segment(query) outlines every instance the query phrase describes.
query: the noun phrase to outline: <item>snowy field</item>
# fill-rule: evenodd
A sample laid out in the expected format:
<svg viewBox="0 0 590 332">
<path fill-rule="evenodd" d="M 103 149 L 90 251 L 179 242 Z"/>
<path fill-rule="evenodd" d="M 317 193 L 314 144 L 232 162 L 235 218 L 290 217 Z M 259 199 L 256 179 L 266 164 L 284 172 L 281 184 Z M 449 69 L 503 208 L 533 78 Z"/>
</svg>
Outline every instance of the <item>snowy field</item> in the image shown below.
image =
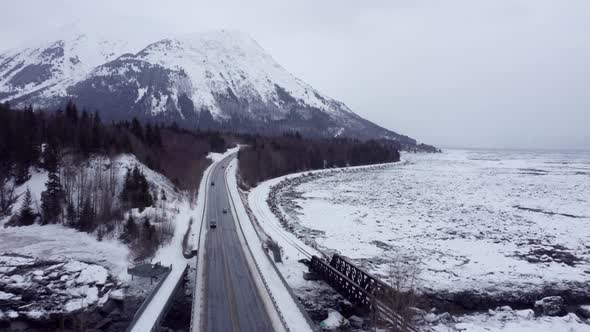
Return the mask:
<svg viewBox="0 0 590 332">
<path fill-rule="evenodd" d="M 420 289 L 426 293 L 455 294 L 467 292 L 514 300 L 523 296 L 567 289 L 587 299 L 590 276 L 590 201 L 590 153 L 561 153 L 514 151 L 475 151 L 451 150 L 441 154 L 404 154 L 400 163 L 382 166 L 323 173 L 309 177 L 301 177 L 278 191 L 279 208 L 297 236 L 325 253 L 338 252 L 353 259 L 374 274 L 386 279 L 392 261 L 402 259 L 420 266 Z M 575 316 L 555 317 L 522 317 L 524 312 L 514 311 L 500 315 L 482 314 L 457 317 L 451 322 L 438 325 L 438 331 L 455 330 L 478 331 L 489 325 L 494 330 L 559 330 L 586 331 L 588 327 Z M 261 196 L 268 197 L 269 187 L 279 182 L 271 180 L 253 191 L 250 199 L 251 207 L 260 206 Z"/>
<path fill-rule="evenodd" d="M 381 168 L 336 173 L 299 184 L 283 192 L 281 206 L 293 222 L 314 231 L 311 236 L 320 248 L 337 251 L 351 258 L 361 260 L 376 274 L 386 275 L 389 261 L 401 255 L 422 262 L 423 287 L 448 290 L 487 289 L 492 292 L 504 288 L 533 287 L 550 282 L 590 282 L 590 245 L 587 241 L 590 231 L 590 154 L 535 154 L 464 151 L 451 151 L 443 154 L 427 155 L 404 155 L 406 162 Z"/>
</svg>

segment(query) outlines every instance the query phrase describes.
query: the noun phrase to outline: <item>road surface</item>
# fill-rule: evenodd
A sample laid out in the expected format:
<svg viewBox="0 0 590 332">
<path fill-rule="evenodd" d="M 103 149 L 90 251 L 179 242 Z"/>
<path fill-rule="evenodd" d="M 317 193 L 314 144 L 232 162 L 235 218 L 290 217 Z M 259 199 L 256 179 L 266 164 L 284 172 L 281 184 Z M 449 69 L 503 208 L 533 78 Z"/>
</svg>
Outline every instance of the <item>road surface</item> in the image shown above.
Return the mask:
<svg viewBox="0 0 590 332">
<path fill-rule="evenodd" d="M 246 257 L 239 240 L 235 221 L 231 211 L 228 193 L 225 184 L 225 176 L 224 172 L 230 161 L 235 158 L 235 154 L 224 159 L 214 166 L 211 172 L 208 194 L 206 218 L 207 228 L 211 220 L 216 220 L 217 227 L 208 230 L 205 246 L 206 250 L 204 259 L 206 280 L 205 301 L 203 324 L 206 331 L 216 332 L 247 331 L 258 332 L 273 331 L 272 324 L 247 263 Z M 223 213 L 223 209 L 227 209 L 227 213 Z"/>
</svg>

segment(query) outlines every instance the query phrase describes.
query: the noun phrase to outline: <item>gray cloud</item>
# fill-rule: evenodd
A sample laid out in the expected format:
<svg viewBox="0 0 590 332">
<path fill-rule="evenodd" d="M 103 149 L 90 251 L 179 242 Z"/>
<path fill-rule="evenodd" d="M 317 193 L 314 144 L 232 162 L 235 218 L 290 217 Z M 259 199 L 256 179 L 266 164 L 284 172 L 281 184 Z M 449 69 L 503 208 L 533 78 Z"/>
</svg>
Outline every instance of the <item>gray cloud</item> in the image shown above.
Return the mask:
<svg viewBox="0 0 590 332">
<path fill-rule="evenodd" d="M 248 32 L 287 69 L 323 92 L 346 103 L 357 113 L 384 126 L 415 137 L 421 141 L 446 146 L 580 148 L 590 148 L 590 93 L 590 1 L 511 0 L 499 1 L 468 0 L 446 1 L 423 0 L 401 1 L 254 1 L 224 1 L 206 2 L 190 0 L 168 1 L 80 1 L 64 0 L 42 1 L 21 0 L 3 4 L 6 14 L 0 22 L 1 48 L 12 47 L 39 34 L 75 20 L 99 22 L 107 29 L 115 29 L 140 19 L 154 23 L 146 34 L 182 33 L 205 29 L 229 28 Z M 120 17 L 134 18 L 128 21 Z"/>
</svg>

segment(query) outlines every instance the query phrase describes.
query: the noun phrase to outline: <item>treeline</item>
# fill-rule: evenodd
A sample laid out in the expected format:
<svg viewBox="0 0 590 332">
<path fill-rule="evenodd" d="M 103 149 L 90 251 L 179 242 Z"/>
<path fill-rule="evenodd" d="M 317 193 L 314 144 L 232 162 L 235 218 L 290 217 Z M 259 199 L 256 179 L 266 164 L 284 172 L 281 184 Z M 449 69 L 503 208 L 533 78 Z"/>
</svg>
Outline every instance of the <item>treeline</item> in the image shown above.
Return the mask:
<svg viewBox="0 0 590 332">
<path fill-rule="evenodd" d="M 260 182 L 268 179 L 292 173 L 310 170 L 338 167 L 366 165 L 399 161 L 400 155 L 397 149 L 392 145 L 385 142 L 369 141 L 361 141 L 353 139 L 340 138 L 328 139 L 304 139 L 297 133 L 294 134 L 286 134 L 281 137 L 255 137 L 251 139 L 248 147 L 241 149 L 238 155 L 239 161 L 239 170 L 242 179 L 247 186 L 255 186 Z"/>
<path fill-rule="evenodd" d="M 69 102 L 63 111 L 59 110 L 54 112 L 34 111 L 32 107 L 27 107 L 23 110 L 12 110 L 8 104 L 0 104 L 0 174 L 13 178 L 18 186 L 30 178 L 30 169 L 34 166 L 46 169 L 43 156 L 44 147 L 53 147 L 60 155 L 67 154 L 74 155 L 82 159 L 86 158 L 91 154 L 115 155 L 121 153 L 131 153 L 149 167 L 163 173 L 183 189 L 198 185 L 184 178 L 190 171 L 185 170 L 187 163 L 184 157 L 202 159 L 211 151 L 223 151 L 226 147 L 225 138 L 218 132 L 201 132 L 182 129 L 176 124 L 165 125 L 159 124 L 143 124 L 136 119 L 110 124 L 103 124 L 98 113 L 80 112 L 74 103 Z M 187 166 L 195 166 L 189 162 Z"/>
</svg>

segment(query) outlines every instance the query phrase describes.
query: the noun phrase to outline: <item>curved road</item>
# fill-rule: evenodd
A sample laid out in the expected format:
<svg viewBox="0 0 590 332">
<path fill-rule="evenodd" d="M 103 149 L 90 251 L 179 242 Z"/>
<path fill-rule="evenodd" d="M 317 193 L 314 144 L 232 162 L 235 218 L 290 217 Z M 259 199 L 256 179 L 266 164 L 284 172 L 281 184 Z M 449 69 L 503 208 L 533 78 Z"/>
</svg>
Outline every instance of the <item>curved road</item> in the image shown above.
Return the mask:
<svg viewBox="0 0 590 332">
<path fill-rule="evenodd" d="M 206 278 L 205 305 L 203 315 L 203 323 L 206 331 L 217 332 L 244 331 L 260 332 L 273 331 L 272 324 L 256 285 L 246 259 L 245 254 L 239 240 L 235 221 L 231 211 L 229 198 L 225 183 L 225 169 L 236 154 L 224 158 L 211 171 L 210 181 L 215 185 L 209 184 L 206 218 L 205 223 L 215 219 L 218 227 L 208 230 L 206 237 L 204 262 Z M 223 213 L 223 208 L 227 209 L 227 213 Z"/>
</svg>

